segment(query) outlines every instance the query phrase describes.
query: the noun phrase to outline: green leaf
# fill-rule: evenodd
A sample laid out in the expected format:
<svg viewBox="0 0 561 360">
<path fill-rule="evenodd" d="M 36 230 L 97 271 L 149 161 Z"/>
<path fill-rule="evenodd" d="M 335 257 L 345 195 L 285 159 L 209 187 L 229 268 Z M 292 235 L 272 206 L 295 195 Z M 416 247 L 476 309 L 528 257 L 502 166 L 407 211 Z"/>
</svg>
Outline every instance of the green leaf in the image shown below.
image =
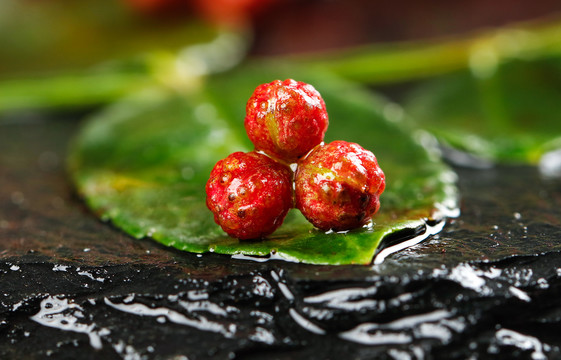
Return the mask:
<svg viewBox="0 0 561 360">
<path fill-rule="evenodd" d="M 501 65 L 490 63 L 482 67 L 477 67 L 471 72 L 465 71 L 437 79 L 419 87 L 412 95 L 406 106 L 407 113 L 422 127 L 433 133 L 444 143 L 482 158 L 497 162 L 537 164 L 543 154 L 561 145 L 561 114 L 558 109 L 561 96 L 561 58 L 555 57 L 537 61 L 511 61 Z"/>
<path fill-rule="evenodd" d="M 289 260 L 318 264 L 363 264 L 371 262 L 382 239 L 403 229 L 422 229 L 428 219 L 441 220 L 447 210 L 456 208 L 455 175 L 443 164 L 397 125 L 383 117 L 383 110 L 395 106 L 375 97 L 363 88 L 323 75 L 275 64 L 261 65 L 253 64 L 236 71 L 208 78 L 197 92 L 187 95 L 160 89 L 145 92 L 111 107 L 91 120 L 77 137 L 69 161 L 69 167 L 78 190 L 97 214 L 136 238 L 148 236 L 164 244 L 183 250 L 200 253 L 210 251 L 224 254 L 262 256 L 273 254 Z M 205 206 L 205 184 L 214 163 L 234 151 L 247 151 L 252 149 L 243 126 L 246 102 L 258 84 L 288 77 L 311 83 L 320 91 L 326 102 L 330 118 L 330 125 L 326 140 L 342 139 L 357 142 L 375 153 L 387 177 L 387 189 L 381 197 L 382 208 L 371 226 L 345 233 L 324 233 L 313 228 L 297 210 L 292 210 L 282 226 L 265 241 L 241 241 L 229 237 L 214 223 L 212 214 Z"/>
</svg>

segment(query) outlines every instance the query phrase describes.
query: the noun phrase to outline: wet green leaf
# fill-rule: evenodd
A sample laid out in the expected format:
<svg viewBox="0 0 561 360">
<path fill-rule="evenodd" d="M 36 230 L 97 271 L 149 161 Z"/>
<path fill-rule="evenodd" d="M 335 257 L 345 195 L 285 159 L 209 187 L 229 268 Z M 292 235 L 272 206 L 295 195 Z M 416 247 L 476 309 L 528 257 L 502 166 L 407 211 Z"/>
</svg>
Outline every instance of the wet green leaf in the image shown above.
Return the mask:
<svg viewBox="0 0 561 360">
<path fill-rule="evenodd" d="M 561 114 L 559 110 L 561 95 L 561 58 L 554 57 L 537 61 L 511 61 L 503 64 L 481 63 L 480 67 L 433 80 L 417 89 L 406 106 L 407 111 L 420 127 L 426 128 L 437 136 L 444 143 L 482 158 L 499 162 L 536 164 L 545 152 L 561 147 Z"/>
<path fill-rule="evenodd" d="M 76 139 L 69 161 L 69 167 L 78 190 L 97 214 L 137 238 L 148 236 L 164 244 L 188 251 L 261 256 L 272 254 L 291 260 L 319 264 L 335 264 L 370 263 L 382 239 L 400 230 L 423 228 L 427 219 L 443 219 L 443 210 L 456 208 L 455 176 L 451 171 L 399 126 L 389 121 L 383 114 L 390 112 L 395 106 L 373 96 L 369 91 L 350 83 L 277 64 L 262 66 L 254 64 L 239 70 L 210 78 L 193 94 L 179 94 L 161 89 L 145 92 L 111 107 L 91 120 Z M 372 226 L 344 233 L 324 233 L 314 229 L 297 210 L 292 210 L 282 226 L 265 241 L 241 242 L 228 236 L 214 223 L 212 214 L 205 206 L 205 184 L 214 163 L 234 151 L 246 151 L 252 148 L 243 126 L 245 103 L 258 84 L 288 77 L 311 83 L 320 91 L 326 102 L 330 118 L 330 126 L 325 140 L 343 139 L 356 142 L 375 153 L 387 177 L 387 188 L 381 198 L 382 207 Z"/>
</svg>

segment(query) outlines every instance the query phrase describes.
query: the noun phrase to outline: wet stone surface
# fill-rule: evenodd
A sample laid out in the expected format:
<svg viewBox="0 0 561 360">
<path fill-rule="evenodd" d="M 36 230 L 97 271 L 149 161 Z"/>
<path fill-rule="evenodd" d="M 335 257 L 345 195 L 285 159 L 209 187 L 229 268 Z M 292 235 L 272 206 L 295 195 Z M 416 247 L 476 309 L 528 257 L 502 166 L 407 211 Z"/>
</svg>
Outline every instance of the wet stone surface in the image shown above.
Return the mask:
<svg viewBox="0 0 561 360">
<path fill-rule="evenodd" d="M 298 359 L 355 358 L 359 359 L 510 358 L 544 359 L 561 357 L 561 303 L 561 180 L 544 178 L 535 167 L 500 167 L 484 170 L 458 169 L 462 194 L 462 216 L 449 222 L 442 232 L 417 245 L 388 256 L 382 264 L 369 266 L 312 266 L 274 260 L 263 262 L 236 259 L 214 254 L 197 255 L 166 248 L 150 240 L 134 240 L 95 218 L 74 194 L 63 169 L 66 145 L 79 124 L 79 115 L 53 116 L 20 115 L 0 120 L 0 339 L 0 359 L 64 359 L 222 359 L 243 358 Z"/>
</svg>

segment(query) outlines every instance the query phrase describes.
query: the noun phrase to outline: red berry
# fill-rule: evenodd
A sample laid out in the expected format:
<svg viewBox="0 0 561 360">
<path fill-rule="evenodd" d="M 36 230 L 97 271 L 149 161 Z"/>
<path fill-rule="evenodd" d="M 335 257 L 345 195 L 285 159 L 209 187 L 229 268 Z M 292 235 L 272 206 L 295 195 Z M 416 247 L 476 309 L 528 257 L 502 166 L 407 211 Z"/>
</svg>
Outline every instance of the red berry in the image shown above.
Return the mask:
<svg viewBox="0 0 561 360">
<path fill-rule="evenodd" d="M 365 225 L 378 210 L 380 206 L 379 197 L 385 187 L 385 177 L 377 162 L 376 157 L 369 151 L 356 144 L 343 141 L 335 141 L 329 144 L 317 146 L 309 155 L 298 164 L 295 180 L 296 184 L 295 188 L 296 206 L 313 225 L 322 230 L 332 229 L 336 231 L 348 230 Z"/>
<path fill-rule="evenodd" d="M 214 219 L 228 235 L 241 239 L 253 239 L 262 238 L 274 232 L 282 223 L 288 211 L 293 205 L 293 179 L 292 171 L 286 166 L 277 162 L 265 155 L 255 152 L 235 152 L 217 163 L 211 172 L 210 177 L 206 185 L 207 203 L 208 208 L 214 213 Z"/>
<path fill-rule="evenodd" d="M 256 149 L 264 152 L 284 162 L 293 163 L 305 155 L 313 148 L 322 142 L 328 125 L 328 117 L 324 101 L 318 91 L 312 86 L 308 84 L 289 79 L 284 81 L 276 80 L 270 83 L 258 86 L 249 100 L 246 107 L 245 127 L 248 135 Z"/>
</svg>

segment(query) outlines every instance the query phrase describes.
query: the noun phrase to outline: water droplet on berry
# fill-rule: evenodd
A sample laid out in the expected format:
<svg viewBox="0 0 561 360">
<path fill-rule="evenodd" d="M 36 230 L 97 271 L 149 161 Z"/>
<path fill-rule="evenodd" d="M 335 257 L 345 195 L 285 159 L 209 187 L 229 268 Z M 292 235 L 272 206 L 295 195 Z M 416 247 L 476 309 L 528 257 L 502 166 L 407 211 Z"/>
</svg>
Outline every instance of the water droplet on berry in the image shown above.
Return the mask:
<svg viewBox="0 0 561 360">
<path fill-rule="evenodd" d="M 234 193 L 230 193 L 228 196 L 228 200 L 230 201 L 234 201 L 236 199 L 236 195 Z"/>
<path fill-rule="evenodd" d="M 227 183 L 230 177 L 230 174 L 224 174 L 220 179 L 220 183 L 223 185 Z"/>
<path fill-rule="evenodd" d="M 239 218 L 245 218 L 246 214 L 246 211 L 244 210 L 238 210 L 237 214 Z"/>
</svg>

